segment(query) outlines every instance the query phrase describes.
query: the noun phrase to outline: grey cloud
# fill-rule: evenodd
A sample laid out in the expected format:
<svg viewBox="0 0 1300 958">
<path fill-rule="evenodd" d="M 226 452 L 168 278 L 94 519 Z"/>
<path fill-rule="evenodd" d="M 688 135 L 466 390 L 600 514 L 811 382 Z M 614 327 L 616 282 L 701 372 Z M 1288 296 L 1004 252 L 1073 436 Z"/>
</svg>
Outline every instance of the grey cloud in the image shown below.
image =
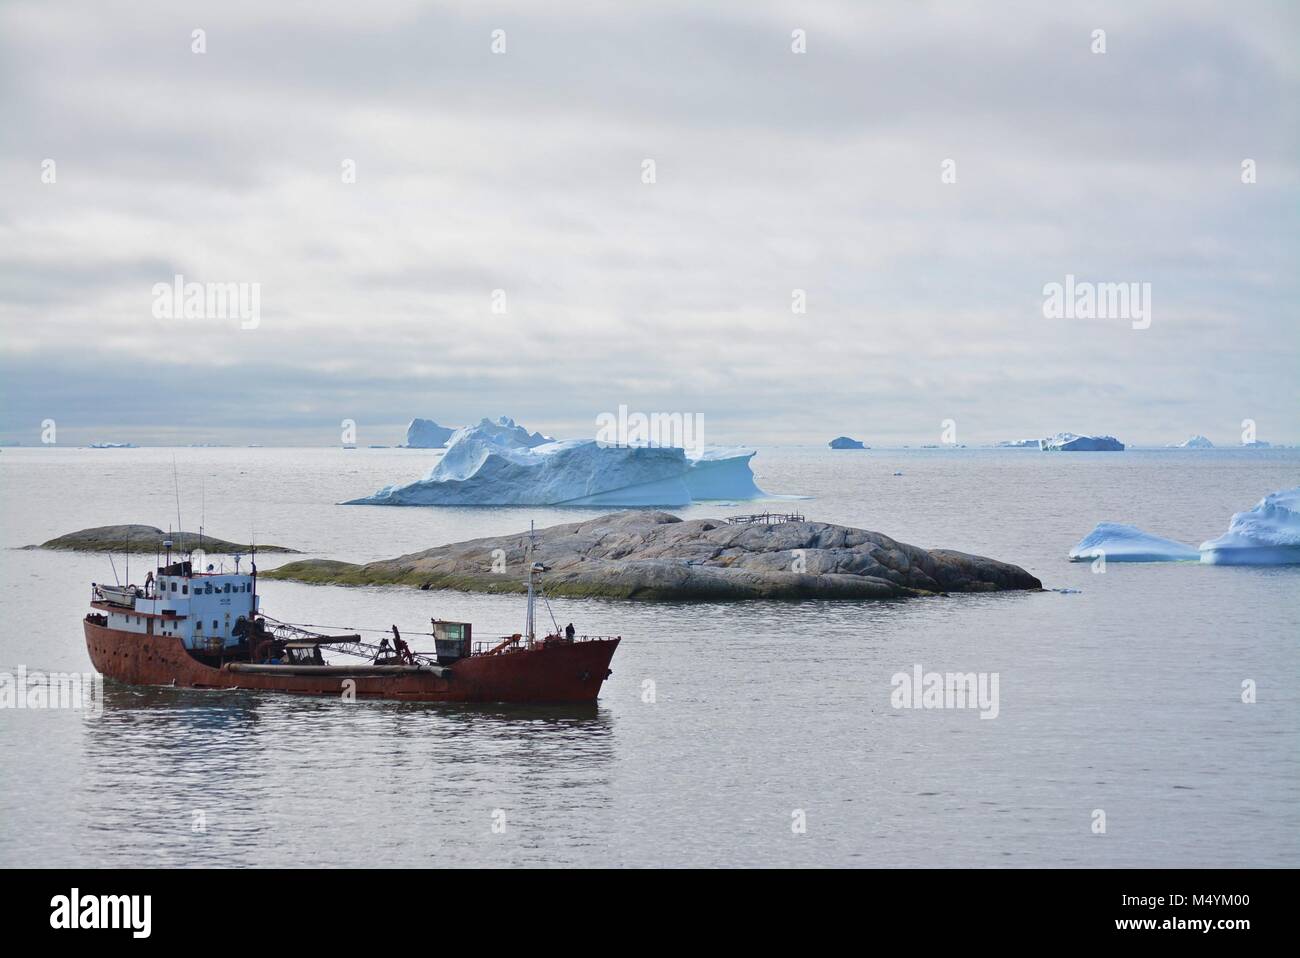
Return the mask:
<svg viewBox="0 0 1300 958">
<path fill-rule="evenodd" d="M 1296 433 L 1299 69 L 1289 46 L 1300 17 L 1288 4 L 1248 4 L 1243 14 L 1206 3 L 1100 4 L 1074 11 L 1039 4 L 975 5 L 633 4 L 598 10 L 584 4 L 461 6 L 379 2 L 278 9 L 249 4 L 15 3 L 0 8 L 0 190 L 0 322 L 5 326 L 3 431 L 20 430 L 55 405 L 100 430 L 199 427 L 138 398 L 140 374 L 161 385 L 186 381 L 157 363 L 156 335 L 179 332 L 192 353 L 177 360 L 189 379 L 211 369 L 257 405 L 213 399 L 200 423 L 300 440 L 338 415 L 398 425 L 414 414 L 456 419 L 509 411 L 535 428 L 579 426 L 620 403 L 706 412 L 718 435 L 750 442 L 840 431 L 835 416 L 868 417 L 874 435 L 905 442 L 953 415 L 976 441 L 1071 425 L 1084 403 L 1090 422 L 1151 442 L 1149 408 L 1179 409 L 1182 433 L 1223 414 L 1225 390 L 1253 416 Z M 180 271 L 193 280 L 262 282 L 264 323 L 248 335 L 220 326 L 159 327 L 147 317 L 148 287 Z M 1152 329 L 1043 319 L 1041 288 L 1069 273 L 1095 281 L 1151 281 L 1157 310 Z M 792 27 L 809 29 L 809 54 L 789 54 Z M 42 157 L 59 160 L 58 185 L 38 183 Z M 488 53 L 490 29 L 508 30 L 509 54 Z M 1108 54 L 1087 52 L 1092 27 L 1108 29 Z M 190 28 L 208 29 L 208 54 L 189 53 Z M 957 158 L 958 184 L 939 184 L 939 160 Z M 1259 161 L 1259 183 L 1240 184 L 1241 158 Z M 358 183 L 339 183 L 341 158 L 357 159 Z M 660 165 L 653 188 L 638 182 L 643 157 Z M 808 290 L 809 313 L 790 313 L 791 289 Z M 487 309 L 494 288 L 508 291 L 507 317 Z"/>
</svg>

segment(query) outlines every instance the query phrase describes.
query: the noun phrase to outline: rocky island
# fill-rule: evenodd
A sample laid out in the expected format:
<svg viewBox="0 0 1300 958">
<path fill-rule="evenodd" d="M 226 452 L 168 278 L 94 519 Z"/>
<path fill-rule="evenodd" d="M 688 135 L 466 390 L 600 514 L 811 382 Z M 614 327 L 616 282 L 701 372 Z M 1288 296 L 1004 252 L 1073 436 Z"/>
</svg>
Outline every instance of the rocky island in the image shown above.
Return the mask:
<svg viewBox="0 0 1300 958">
<path fill-rule="evenodd" d="M 151 553 L 162 550 L 162 543 L 169 538 L 178 546 L 183 543 L 188 547 L 197 547 L 200 542 L 199 534 L 191 532 L 166 532 L 158 528 L 142 524 L 125 524 L 88 528 L 52 539 L 37 545 L 28 545 L 26 549 L 48 549 L 72 551 L 130 553 Z M 202 535 L 202 547 L 205 552 L 213 554 L 248 554 L 251 550 L 250 545 L 231 542 L 206 534 Z M 295 553 L 299 550 L 274 545 L 257 544 L 257 551 L 267 553 Z"/>
<path fill-rule="evenodd" d="M 542 584 L 549 594 L 576 597 L 592 596 L 648 600 L 835 599 L 887 599 L 948 593 L 1041 589 L 1040 581 L 1016 565 L 949 550 L 925 550 L 870 531 L 820 522 L 795 522 L 734 524 L 712 519 L 683 520 L 663 511 L 627 511 L 539 530 L 532 560 L 543 563 Z M 318 559 L 291 562 L 263 574 L 265 578 L 342 585 L 396 584 L 422 588 L 504 593 L 524 591 L 527 533 L 460 542 L 365 565 Z"/>
</svg>

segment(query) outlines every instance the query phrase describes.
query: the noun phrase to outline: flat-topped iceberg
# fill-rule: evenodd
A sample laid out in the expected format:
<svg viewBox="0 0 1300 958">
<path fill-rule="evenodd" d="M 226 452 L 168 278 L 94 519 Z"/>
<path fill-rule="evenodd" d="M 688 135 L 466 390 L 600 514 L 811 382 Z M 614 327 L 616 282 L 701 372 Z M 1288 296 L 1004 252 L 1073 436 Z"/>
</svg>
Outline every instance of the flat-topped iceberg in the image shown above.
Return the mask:
<svg viewBox="0 0 1300 958">
<path fill-rule="evenodd" d="M 388 486 L 369 497 L 351 500 L 344 504 L 402 505 L 519 505 L 684 506 L 700 499 L 751 499 L 765 495 L 756 485 L 749 463 L 754 450 L 707 448 L 689 457 L 683 448 L 609 445 L 592 440 L 555 441 L 527 430 L 504 417 L 494 422 L 485 419 L 476 426 L 461 428 L 449 439 L 445 455 L 426 477 L 408 484 Z"/>
<path fill-rule="evenodd" d="M 1125 447 L 1123 443 L 1111 436 L 1082 436 L 1067 432 L 1063 432 L 1047 438 L 1040 439 L 1038 444 L 1041 451 L 1123 451 Z"/>
<path fill-rule="evenodd" d="M 1200 547 L 1201 561 L 1209 564 L 1232 565 L 1279 565 L 1300 563 L 1300 487 L 1268 494 L 1250 510 L 1234 514 L 1230 521 L 1228 531 L 1218 538 L 1204 542 Z"/>
<path fill-rule="evenodd" d="M 1102 522 L 1069 551 L 1070 561 L 1088 561 L 1101 556 L 1108 562 L 1198 561 L 1201 557 L 1199 551 L 1193 547 L 1147 533 L 1133 525 L 1107 522 Z"/>
<path fill-rule="evenodd" d="M 766 493 L 757 486 L 749 463 L 756 451 L 735 447 L 706 446 L 696 455 L 683 452 L 689 467 L 684 474 L 684 481 L 692 500 L 754 499 L 766 497 Z"/>
</svg>

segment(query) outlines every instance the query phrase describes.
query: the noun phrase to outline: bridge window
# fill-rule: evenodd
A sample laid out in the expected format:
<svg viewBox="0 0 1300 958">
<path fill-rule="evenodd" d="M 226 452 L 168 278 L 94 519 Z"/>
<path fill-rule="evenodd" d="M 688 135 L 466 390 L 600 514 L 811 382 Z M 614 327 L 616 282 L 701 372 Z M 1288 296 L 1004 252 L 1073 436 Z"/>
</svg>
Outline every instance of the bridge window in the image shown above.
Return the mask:
<svg viewBox="0 0 1300 958">
<path fill-rule="evenodd" d="M 187 584 L 182 586 L 182 594 L 188 594 L 188 586 Z"/>
<path fill-rule="evenodd" d="M 215 630 L 219 630 L 219 624 L 218 620 L 213 620 L 213 624 L 212 628 Z"/>
</svg>

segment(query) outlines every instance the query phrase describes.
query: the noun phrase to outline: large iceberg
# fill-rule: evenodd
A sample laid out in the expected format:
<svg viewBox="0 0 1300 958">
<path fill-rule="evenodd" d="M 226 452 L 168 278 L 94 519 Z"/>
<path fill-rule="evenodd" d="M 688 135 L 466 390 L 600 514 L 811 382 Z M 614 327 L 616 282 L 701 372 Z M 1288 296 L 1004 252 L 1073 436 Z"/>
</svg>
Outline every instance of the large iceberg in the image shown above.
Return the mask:
<svg viewBox="0 0 1300 958">
<path fill-rule="evenodd" d="M 1125 447 L 1123 443 L 1111 436 L 1082 436 L 1067 432 L 1063 432 L 1044 439 L 1040 439 L 1038 443 L 1040 450 L 1047 451 L 1123 451 Z"/>
<path fill-rule="evenodd" d="M 495 422 L 485 419 L 476 426 L 460 428 L 448 441 L 446 454 L 424 478 L 408 484 L 388 486 L 373 495 L 344 503 L 384 505 L 505 505 L 686 506 L 698 499 L 750 499 L 765 495 L 756 485 L 748 462 L 755 454 L 753 450 L 708 448 L 689 456 L 683 448 L 609 445 L 592 440 L 556 441 L 524 429 L 504 417 Z"/>
<path fill-rule="evenodd" d="M 829 448 L 838 450 L 847 449 L 861 450 L 867 448 L 862 441 L 845 436 L 840 436 L 831 440 L 828 444 Z"/>
<path fill-rule="evenodd" d="M 1088 561 L 1101 555 L 1108 562 L 1196 561 L 1200 559 L 1200 552 L 1193 547 L 1149 534 L 1132 525 L 1104 521 L 1069 551 L 1070 561 Z"/>
<path fill-rule="evenodd" d="M 1234 514 L 1230 521 L 1228 531 L 1218 538 L 1204 542 L 1200 547 L 1201 561 L 1209 564 L 1232 565 L 1279 565 L 1300 563 L 1300 487 L 1268 494 L 1250 510 Z"/>
<path fill-rule="evenodd" d="M 1197 560 L 1206 564 L 1231 565 L 1277 565 L 1300 564 L 1300 486 L 1267 495 L 1250 510 L 1233 514 L 1225 535 L 1202 543 L 1198 549 L 1146 533 L 1133 525 L 1102 522 L 1069 552 L 1071 561 L 1084 561 L 1104 554 L 1106 561 L 1151 562 Z"/>
<path fill-rule="evenodd" d="M 454 433 L 455 429 L 442 426 L 432 420 L 416 418 L 410 422 L 407 428 L 405 446 L 409 448 L 441 448 Z"/>
<path fill-rule="evenodd" d="M 1191 437 L 1181 443 L 1175 444 L 1170 448 L 1207 449 L 1214 448 L 1213 444 L 1207 437 L 1198 434 Z"/>
</svg>

